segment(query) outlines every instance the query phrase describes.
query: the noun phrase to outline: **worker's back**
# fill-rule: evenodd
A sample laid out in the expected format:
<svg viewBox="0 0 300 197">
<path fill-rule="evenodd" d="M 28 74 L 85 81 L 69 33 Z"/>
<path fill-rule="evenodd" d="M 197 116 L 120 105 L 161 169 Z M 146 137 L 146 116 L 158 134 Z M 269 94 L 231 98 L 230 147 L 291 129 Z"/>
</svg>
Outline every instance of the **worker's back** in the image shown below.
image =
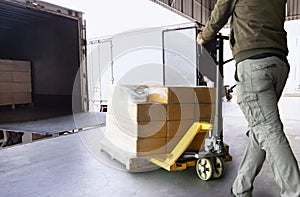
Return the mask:
<svg viewBox="0 0 300 197">
<path fill-rule="evenodd" d="M 236 0 L 235 3 L 232 15 L 231 24 L 231 39 L 230 41 L 234 56 L 237 61 L 238 62 L 257 54 L 266 53 L 274 53 L 284 57 L 286 56 L 288 52 L 286 38 L 286 33 L 284 29 L 285 14 L 285 10 L 286 0 Z"/>
</svg>

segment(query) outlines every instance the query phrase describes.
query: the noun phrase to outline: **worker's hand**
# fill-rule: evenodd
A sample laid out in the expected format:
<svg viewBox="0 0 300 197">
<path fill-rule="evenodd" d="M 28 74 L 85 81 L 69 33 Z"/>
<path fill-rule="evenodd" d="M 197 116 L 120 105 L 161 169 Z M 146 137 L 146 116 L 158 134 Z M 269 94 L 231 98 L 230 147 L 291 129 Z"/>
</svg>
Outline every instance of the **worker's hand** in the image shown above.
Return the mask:
<svg viewBox="0 0 300 197">
<path fill-rule="evenodd" d="M 207 41 L 203 40 L 202 37 L 202 32 L 199 32 L 197 36 L 197 42 L 198 44 L 203 45 L 207 43 Z"/>
</svg>

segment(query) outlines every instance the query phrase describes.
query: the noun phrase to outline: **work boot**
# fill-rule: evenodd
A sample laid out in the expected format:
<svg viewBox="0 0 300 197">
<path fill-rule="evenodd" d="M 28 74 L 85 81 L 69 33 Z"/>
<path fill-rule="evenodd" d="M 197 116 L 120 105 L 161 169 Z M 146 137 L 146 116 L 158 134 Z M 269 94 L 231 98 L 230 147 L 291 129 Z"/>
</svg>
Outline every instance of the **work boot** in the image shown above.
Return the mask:
<svg viewBox="0 0 300 197">
<path fill-rule="evenodd" d="M 233 190 L 231 186 L 231 195 L 232 197 L 236 197 L 234 193 L 233 194 Z"/>
</svg>

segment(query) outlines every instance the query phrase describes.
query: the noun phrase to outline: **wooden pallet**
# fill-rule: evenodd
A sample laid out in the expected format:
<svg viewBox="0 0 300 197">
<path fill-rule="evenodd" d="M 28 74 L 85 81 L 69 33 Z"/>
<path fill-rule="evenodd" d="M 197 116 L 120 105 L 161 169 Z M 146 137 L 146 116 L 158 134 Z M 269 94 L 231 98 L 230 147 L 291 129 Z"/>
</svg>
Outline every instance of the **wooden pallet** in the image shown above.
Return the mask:
<svg viewBox="0 0 300 197">
<path fill-rule="evenodd" d="M 10 110 L 15 110 L 17 108 L 21 106 L 21 107 L 25 106 L 28 107 L 33 108 L 33 103 L 27 103 L 23 102 L 25 103 L 16 103 L 4 104 L 6 105 L 2 104 L 0 106 L 7 107 L 8 109 L 8 107 L 12 109 Z"/>
<path fill-rule="evenodd" d="M 141 172 L 155 170 L 161 168 L 156 165 L 150 162 L 150 158 L 154 156 L 152 156 L 136 157 L 134 153 L 130 153 L 117 147 L 110 142 L 105 136 L 100 142 L 100 150 L 105 152 L 110 155 L 111 159 L 115 159 L 125 165 L 126 169 L 130 172 Z"/>
</svg>

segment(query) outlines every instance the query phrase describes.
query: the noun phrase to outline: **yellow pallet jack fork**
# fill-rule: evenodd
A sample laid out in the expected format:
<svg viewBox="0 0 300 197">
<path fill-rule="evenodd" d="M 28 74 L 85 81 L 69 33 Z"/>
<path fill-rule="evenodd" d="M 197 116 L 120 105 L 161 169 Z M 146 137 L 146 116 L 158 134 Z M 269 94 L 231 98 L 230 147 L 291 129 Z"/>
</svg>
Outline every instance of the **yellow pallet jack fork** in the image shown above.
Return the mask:
<svg viewBox="0 0 300 197">
<path fill-rule="evenodd" d="M 203 122 L 194 122 L 193 124 L 187 132 L 175 147 L 170 154 L 168 154 L 165 156 L 159 156 L 151 158 L 150 159 L 151 162 L 169 171 L 182 170 L 189 166 L 194 164 L 195 160 L 191 163 L 186 163 L 185 165 L 181 165 L 181 166 L 176 165 L 176 162 L 188 147 L 193 140 L 196 135 L 201 132 L 205 132 L 206 133 L 213 128 L 212 124 L 207 123 Z"/>
<path fill-rule="evenodd" d="M 220 178 L 224 173 L 225 168 L 224 167 L 224 161 L 231 161 L 231 157 L 228 153 L 228 146 L 224 146 L 225 153 L 220 154 L 205 152 L 205 154 L 201 155 L 199 153 L 195 153 L 191 156 L 195 159 L 183 161 L 179 161 L 179 160 L 185 152 L 188 147 L 198 133 L 207 133 L 213 129 L 213 125 L 209 123 L 203 122 L 194 122 L 190 128 L 175 147 L 170 154 L 152 157 L 149 159 L 152 163 L 169 171 L 174 171 L 183 170 L 187 168 L 187 167 L 196 166 L 196 170 L 198 175 L 200 179 L 204 180 L 208 180 L 211 178 Z"/>
</svg>

